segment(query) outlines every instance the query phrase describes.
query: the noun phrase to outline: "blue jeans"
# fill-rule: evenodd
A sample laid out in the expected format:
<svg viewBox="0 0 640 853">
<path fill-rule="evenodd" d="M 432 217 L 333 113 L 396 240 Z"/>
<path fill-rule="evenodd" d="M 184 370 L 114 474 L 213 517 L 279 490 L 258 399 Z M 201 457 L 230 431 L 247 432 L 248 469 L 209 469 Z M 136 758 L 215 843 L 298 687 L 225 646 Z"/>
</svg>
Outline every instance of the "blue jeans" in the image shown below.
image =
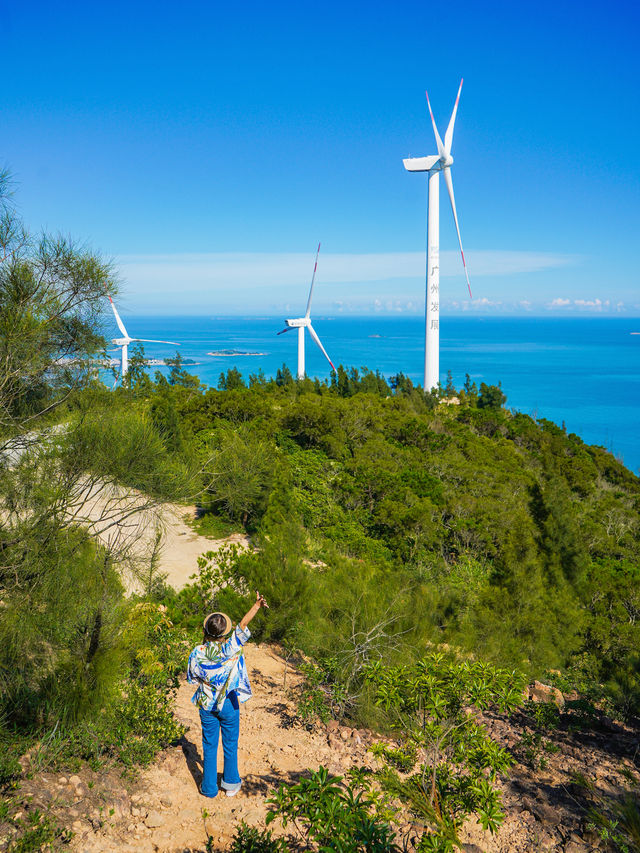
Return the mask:
<svg viewBox="0 0 640 853">
<path fill-rule="evenodd" d="M 224 760 L 224 766 L 221 787 L 226 790 L 236 790 L 241 784 L 238 768 L 237 752 L 239 735 L 239 704 L 235 691 L 231 691 L 226 698 L 220 711 L 199 709 L 202 726 L 203 761 L 203 778 L 200 791 L 206 797 L 214 797 L 218 794 L 217 777 L 217 753 L 219 736 L 221 731 Z"/>
</svg>

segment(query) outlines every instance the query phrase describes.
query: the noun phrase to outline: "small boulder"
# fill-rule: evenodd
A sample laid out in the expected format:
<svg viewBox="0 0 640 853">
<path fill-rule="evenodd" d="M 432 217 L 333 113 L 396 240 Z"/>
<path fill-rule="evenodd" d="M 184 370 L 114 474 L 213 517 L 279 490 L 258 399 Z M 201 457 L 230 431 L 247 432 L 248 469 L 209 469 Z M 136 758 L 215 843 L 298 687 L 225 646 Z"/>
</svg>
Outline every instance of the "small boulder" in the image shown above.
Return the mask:
<svg viewBox="0 0 640 853">
<path fill-rule="evenodd" d="M 557 688 L 535 681 L 533 685 L 529 687 L 529 698 L 535 703 L 542 704 L 554 702 L 561 711 L 564 708 L 565 702 L 562 692 Z"/>
<path fill-rule="evenodd" d="M 344 746 L 344 742 L 334 734 L 330 734 L 328 737 L 328 745 L 332 750 L 336 750 L 340 749 Z"/>
<path fill-rule="evenodd" d="M 72 785 L 74 787 L 82 783 L 82 779 L 77 775 L 71 775 L 68 780 L 68 784 Z"/>
<path fill-rule="evenodd" d="M 156 828 L 162 826 L 165 822 L 165 818 L 161 814 L 156 811 L 150 811 L 145 820 L 146 826 L 149 828 Z"/>
</svg>

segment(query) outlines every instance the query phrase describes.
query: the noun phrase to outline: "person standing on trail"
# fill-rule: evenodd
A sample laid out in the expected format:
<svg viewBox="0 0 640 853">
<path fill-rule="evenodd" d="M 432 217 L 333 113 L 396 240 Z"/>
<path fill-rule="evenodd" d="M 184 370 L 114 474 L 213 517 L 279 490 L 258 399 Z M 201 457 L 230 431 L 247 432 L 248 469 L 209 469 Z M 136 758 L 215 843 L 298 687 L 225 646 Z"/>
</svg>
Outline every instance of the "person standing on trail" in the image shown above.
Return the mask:
<svg viewBox="0 0 640 853">
<path fill-rule="evenodd" d="M 256 601 L 231 634 L 232 622 L 226 614 L 219 612 L 209 614 L 203 621 L 204 634 L 203 643 L 195 647 L 189 657 L 187 672 L 187 682 L 199 684 L 191 700 L 198 707 L 202 726 L 203 762 L 203 777 L 200 789 L 202 795 L 212 798 L 218 795 L 217 774 L 217 754 L 219 737 L 221 732 L 224 758 L 224 767 L 221 784 L 228 797 L 238 794 L 242 781 L 238 771 L 239 704 L 248 700 L 252 694 L 243 654 L 243 647 L 251 635 L 248 625 L 261 608 L 269 608 L 264 598 L 256 591 Z"/>
</svg>

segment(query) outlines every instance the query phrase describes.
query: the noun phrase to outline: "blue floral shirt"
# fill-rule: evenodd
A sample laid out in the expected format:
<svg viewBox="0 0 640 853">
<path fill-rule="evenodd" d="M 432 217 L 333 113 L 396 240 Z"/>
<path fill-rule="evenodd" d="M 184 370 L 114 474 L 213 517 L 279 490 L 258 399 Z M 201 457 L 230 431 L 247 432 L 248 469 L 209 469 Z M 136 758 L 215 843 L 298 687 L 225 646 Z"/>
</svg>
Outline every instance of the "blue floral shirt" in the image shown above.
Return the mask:
<svg viewBox="0 0 640 853">
<path fill-rule="evenodd" d="M 235 690 L 239 702 L 246 702 L 252 694 L 243 653 L 243 646 L 251 636 L 248 626 L 244 631 L 238 625 L 228 640 L 222 643 L 212 641 L 196 646 L 190 654 L 187 669 L 187 682 L 199 684 L 192 698 L 192 702 L 199 708 L 211 711 L 216 704 L 221 690 L 225 685 L 230 672 L 235 665 L 235 670 L 226 687 L 225 696 Z"/>
</svg>

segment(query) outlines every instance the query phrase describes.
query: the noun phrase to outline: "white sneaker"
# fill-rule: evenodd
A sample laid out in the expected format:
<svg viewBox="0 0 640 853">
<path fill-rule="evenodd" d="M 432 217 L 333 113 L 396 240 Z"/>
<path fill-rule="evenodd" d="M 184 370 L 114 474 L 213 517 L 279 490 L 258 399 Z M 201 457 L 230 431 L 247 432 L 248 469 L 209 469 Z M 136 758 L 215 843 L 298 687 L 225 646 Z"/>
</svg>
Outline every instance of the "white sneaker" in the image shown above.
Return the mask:
<svg viewBox="0 0 640 853">
<path fill-rule="evenodd" d="M 221 786 L 225 791 L 227 797 L 232 797 L 238 794 L 241 788 L 241 782 L 229 788 L 225 787 L 225 783 L 222 781 Z"/>
</svg>

